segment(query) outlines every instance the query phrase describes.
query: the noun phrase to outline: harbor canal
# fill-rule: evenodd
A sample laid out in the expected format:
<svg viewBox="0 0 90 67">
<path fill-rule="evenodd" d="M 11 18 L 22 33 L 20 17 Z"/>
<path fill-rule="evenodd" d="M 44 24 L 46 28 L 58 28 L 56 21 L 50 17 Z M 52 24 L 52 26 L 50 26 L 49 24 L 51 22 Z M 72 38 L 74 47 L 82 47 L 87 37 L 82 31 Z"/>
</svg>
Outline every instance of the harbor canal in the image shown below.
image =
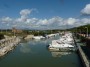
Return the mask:
<svg viewBox="0 0 90 67">
<path fill-rule="evenodd" d="M 20 46 L 18 46 L 12 51 L 3 57 L 0 58 L 0 67 L 82 67 L 82 65 L 78 55 L 76 52 L 50 52 L 46 47 L 46 45 L 50 44 L 52 40 L 60 38 L 57 36 L 54 38 L 53 38 L 42 40 L 35 40 L 23 41 L 23 42 L 18 45 Z"/>
</svg>

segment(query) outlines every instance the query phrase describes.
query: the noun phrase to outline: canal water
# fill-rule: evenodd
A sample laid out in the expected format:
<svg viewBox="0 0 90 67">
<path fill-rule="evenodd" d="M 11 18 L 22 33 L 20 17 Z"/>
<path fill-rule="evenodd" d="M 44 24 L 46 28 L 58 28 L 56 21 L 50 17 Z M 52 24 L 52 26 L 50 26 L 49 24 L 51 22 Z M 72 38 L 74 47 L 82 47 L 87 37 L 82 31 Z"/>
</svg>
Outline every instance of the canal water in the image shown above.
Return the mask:
<svg viewBox="0 0 90 67">
<path fill-rule="evenodd" d="M 4 57 L 0 58 L 0 67 L 82 67 L 81 64 L 81 62 L 76 52 L 71 52 L 73 53 L 69 52 L 50 52 L 46 47 L 46 45 L 50 44 L 52 40 L 60 38 L 58 36 L 57 37 L 44 40 L 34 40 L 24 41 L 17 46 L 14 50 L 10 52 L 6 55 Z"/>
</svg>

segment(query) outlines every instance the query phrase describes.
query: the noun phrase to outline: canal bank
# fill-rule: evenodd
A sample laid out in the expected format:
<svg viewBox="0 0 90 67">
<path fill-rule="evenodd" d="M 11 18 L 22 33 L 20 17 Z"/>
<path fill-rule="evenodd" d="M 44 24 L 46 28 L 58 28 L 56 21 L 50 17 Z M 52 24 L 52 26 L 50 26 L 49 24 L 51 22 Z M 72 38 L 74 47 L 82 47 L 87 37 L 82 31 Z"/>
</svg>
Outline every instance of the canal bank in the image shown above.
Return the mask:
<svg viewBox="0 0 90 67">
<path fill-rule="evenodd" d="M 30 40 L 26 42 L 23 41 L 23 43 L 19 43 L 21 44 L 17 46 L 15 50 L 10 53 L 0 60 L 0 67 L 82 67 L 81 61 L 80 61 L 79 57 L 76 52 L 69 53 L 67 52 L 62 52 L 64 53 L 60 52 L 51 52 L 47 50 L 46 45 L 50 44 L 52 40 L 56 39 L 54 40 L 58 39 L 58 36 L 54 38 L 50 38 L 45 40 L 37 40 L 39 41 L 35 40 Z"/>
<path fill-rule="evenodd" d="M 81 37 L 80 35 L 79 37 L 76 38 L 76 37 L 74 37 L 74 40 L 78 50 L 77 51 L 79 56 L 84 67 L 90 67 L 90 61 L 88 56 L 88 54 L 86 54 L 87 53 L 87 50 L 85 49 L 87 47 L 86 42 L 85 43 L 81 43 L 82 40 L 84 42 L 85 41 L 85 37 Z M 77 38 L 80 38 L 80 39 L 77 39 Z M 80 43 L 81 43 L 81 44 Z M 82 44 L 82 45 L 81 45 Z M 85 51 L 86 51 L 86 52 Z"/>
<path fill-rule="evenodd" d="M 89 60 L 86 55 L 82 49 L 80 45 L 78 45 L 78 53 L 82 62 L 84 67 L 90 67 L 90 63 Z"/>
<path fill-rule="evenodd" d="M 11 37 L 4 39 L 0 40 L 0 57 L 5 55 L 6 54 L 10 51 L 14 49 L 14 46 L 15 48 L 20 41 L 20 38 L 16 37 Z"/>
</svg>

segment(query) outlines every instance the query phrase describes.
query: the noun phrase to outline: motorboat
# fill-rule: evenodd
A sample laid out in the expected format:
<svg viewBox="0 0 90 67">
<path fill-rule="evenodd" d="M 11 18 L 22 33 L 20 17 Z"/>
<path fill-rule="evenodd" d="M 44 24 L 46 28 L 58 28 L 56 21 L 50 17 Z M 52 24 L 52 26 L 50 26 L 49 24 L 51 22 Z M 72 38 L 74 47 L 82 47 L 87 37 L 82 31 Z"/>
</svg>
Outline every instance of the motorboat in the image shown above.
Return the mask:
<svg viewBox="0 0 90 67">
<path fill-rule="evenodd" d="M 61 51 L 68 51 L 75 50 L 75 47 L 73 38 L 71 33 L 68 33 L 66 34 L 59 39 L 57 40 L 52 40 L 52 43 L 48 45 L 48 47 L 50 50 Z"/>
<path fill-rule="evenodd" d="M 58 40 L 53 40 L 51 45 L 50 43 L 48 48 L 53 50 L 57 50 L 68 49 L 66 48 L 70 49 L 68 48 L 74 48 L 74 46 L 66 43 L 60 43 L 56 41 Z"/>
<path fill-rule="evenodd" d="M 45 39 L 45 37 L 41 36 L 34 36 L 33 39 L 40 40 L 41 39 Z"/>
</svg>

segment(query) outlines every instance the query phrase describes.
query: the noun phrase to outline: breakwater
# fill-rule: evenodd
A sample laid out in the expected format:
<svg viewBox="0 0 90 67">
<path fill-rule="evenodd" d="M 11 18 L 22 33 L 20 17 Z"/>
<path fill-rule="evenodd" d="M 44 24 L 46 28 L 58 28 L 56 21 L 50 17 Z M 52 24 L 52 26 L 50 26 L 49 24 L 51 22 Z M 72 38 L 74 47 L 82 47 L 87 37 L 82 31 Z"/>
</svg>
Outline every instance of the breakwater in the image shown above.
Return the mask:
<svg viewBox="0 0 90 67">
<path fill-rule="evenodd" d="M 14 49 L 15 45 L 16 47 L 17 45 L 20 41 L 21 40 L 17 37 L 12 37 L 8 38 L 0 40 L 0 56 L 2 56 L 6 54 L 10 51 Z"/>
</svg>

